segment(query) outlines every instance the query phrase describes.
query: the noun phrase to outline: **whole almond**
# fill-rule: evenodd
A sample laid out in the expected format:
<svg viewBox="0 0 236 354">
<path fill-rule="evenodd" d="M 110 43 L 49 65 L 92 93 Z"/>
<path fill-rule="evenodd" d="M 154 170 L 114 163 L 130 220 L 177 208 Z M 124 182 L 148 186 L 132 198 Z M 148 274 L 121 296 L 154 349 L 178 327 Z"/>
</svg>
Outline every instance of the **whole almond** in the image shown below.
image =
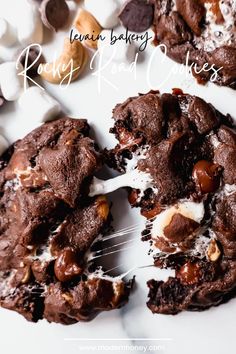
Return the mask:
<svg viewBox="0 0 236 354">
<path fill-rule="evenodd" d="M 210 242 L 207 252 L 208 258 L 213 262 L 217 261 L 221 254 L 221 253 L 218 246 L 216 241 L 214 239 Z"/>
</svg>

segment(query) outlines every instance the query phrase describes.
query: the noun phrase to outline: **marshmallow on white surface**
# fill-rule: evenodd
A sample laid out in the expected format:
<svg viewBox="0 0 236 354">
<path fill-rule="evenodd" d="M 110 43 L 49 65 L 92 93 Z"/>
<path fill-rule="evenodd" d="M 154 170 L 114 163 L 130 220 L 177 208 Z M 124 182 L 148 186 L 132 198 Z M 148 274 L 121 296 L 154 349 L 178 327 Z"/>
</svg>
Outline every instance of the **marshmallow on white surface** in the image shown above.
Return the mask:
<svg viewBox="0 0 236 354">
<path fill-rule="evenodd" d="M 23 67 L 19 62 L 18 67 L 16 67 L 16 63 L 12 61 L 13 62 L 8 62 L 0 64 L 0 85 L 3 97 L 7 100 L 9 101 L 13 101 L 17 100 L 23 91 L 24 87 L 24 77 L 18 74 L 23 71 Z"/>
<path fill-rule="evenodd" d="M 24 91 L 24 92 L 19 99 L 19 104 L 21 108 L 30 118 L 32 120 L 38 123 L 43 123 L 47 121 L 53 120 L 61 111 L 61 107 L 59 103 L 53 98 L 43 89 L 37 86 L 33 86 Z"/>
<path fill-rule="evenodd" d="M 2 155 L 9 146 L 9 144 L 7 140 L 1 135 L 0 136 L 0 156 Z"/>
<path fill-rule="evenodd" d="M 119 1 L 115 0 L 85 0 L 85 7 L 96 19 L 103 28 L 111 28 L 115 27 L 118 23 L 119 22 L 118 15 L 120 7 Z"/>
<path fill-rule="evenodd" d="M 22 2 L 22 11 L 24 14 L 24 18 L 20 18 L 17 26 L 18 38 L 19 42 L 23 45 L 26 46 L 30 44 L 35 43 L 41 44 L 43 39 L 43 26 L 41 18 L 38 7 L 36 3 L 31 3 L 26 0 L 25 0 L 23 1 Z"/>
<path fill-rule="evenodd" d="M 17 40 L 16 31 L 13 27 L 8 21 L 3 18 L 0 18 L 0 45 L 7 47 L 9 47 L 13 45 L 16 41 Z"/>
<path fill-rule="evenodd" d="M 134 43 L 129 44 L 127 43 L 123 40 L 117 40 L 112 46 L 111 43 L 111 31 L 109 30 L 103 30 L 100 34 L 101 37 L 106 39 L 103 40 L 101 39 L 98 40 L 98 49 L 102 56 L 107 59 L 111 59 L 111 57 L 113 61 L 122 62 L 132 62 L 135 58 L 135 53 L 136 49 Z M 114 31 L 113 30 L 113 35 L 117 38 L 118 38 L 120 34 L 118 32 Z"/>
</svg>

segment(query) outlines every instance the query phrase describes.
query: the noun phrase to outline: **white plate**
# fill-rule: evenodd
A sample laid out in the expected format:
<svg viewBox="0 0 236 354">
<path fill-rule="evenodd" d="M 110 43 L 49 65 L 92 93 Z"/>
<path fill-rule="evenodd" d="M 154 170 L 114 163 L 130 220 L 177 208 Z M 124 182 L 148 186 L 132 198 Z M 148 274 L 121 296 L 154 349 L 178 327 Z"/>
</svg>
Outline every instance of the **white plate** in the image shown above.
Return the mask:
<svg viewBox="0 0 236 354">
<path fill-rule="evenodd" d="M 201 313 L 184 312 L 176 316 L 152 315 L 146 306 L 147 292 L 146 281 L 152 277 L 156 278 L 160 276 L 159 271 L 153 268 L 136 271 L 136 286 L 127 306 L 119 310 L 101 314 L 93 321 L 89 323 L 79 323 L 69 327 L 53 324 L 42 321 L 37 324 L 28 323 L 24 318 L 15 313 L 1 309 L 0 314 L 1 341 L 0 348 L 1 353 L 48 354 L 54 353 L 61 354 L 67 352 L 71 354 L 77 353 L 98 352 L 104 353 L 112 351 L 116 353 L 143 353 L 146 346 L 146 352 L 155 353 L 174 353 L 178 354 L 206 352 L 210 354 L 232 353 L 234 349 L 233 343 L 236 321 L 236 299 L 232 300 L 228 303 Z M 154 48 L 150 46 L 141 57 L 136 68 L 136 77 L 133 72 L 125 71 L 112 73 L 112 63 L 102 71 L 101 87 L 99 92 L 99 82 L 94 70 L 87 69 L 80 79 L 64 90 L 49 84 L 44 84 L 48 91 L 63 104 L 66 113 L 72 117 L 86 117 L 93 128 L 97 140 L 102 147 L 112 147 L 115 143 L 114 137 L 109 134 L 109 128 L 113 125 L 112 116 L 112 109 L 118 103 L 140 92 L 144 93 L 151 89 L 159 89 L 163 92 L 171 92 L 172 87 L 180 87 L 186 92 L 197 95 L 210 102 L 223 113 L 229 113 L 236 118 L 235 91 L 225 88 L 221 88 L 214 85 L 200 86 L 188 75 L 179 72 L 181 67 L 157 52 L 151 65 L 150 61 Z M 23 116 L 16 104 L 11 103 L 2 108 L 0 114 L 0 130 L 11 142 L 23 136 L 32 129 L 31 117 Z M 114 224 L 116 230 L 142 222 L 137 210 L 131 210 L 124 191 L 118 191 L 112 195 Z M 140 234 L 136 232 L 128 236 L 137 238 L 136 246 L 132 249 L 121 253 L 115 260 L 116 265 L 121 264 L 121 270 L 125 271 L 137 264 L 146 264 L 151 261 L 146 255 L 147 248 L 139 240 Z M 47 32 L 47 41 L 42 47 L 48 61 L 53 58 L 55 51 L 60 52 L 67 31 L 61 31 L 53 36 Z M 19 9 L 20 0 L 2 0 L 0 6 L 0 14 L 4 14 L 14 20 L 17 15 L 23 22 L 24 16 Z M 0 48 L 0 58 L 9 59 L 16 48 L 7 51 Z M 148 63 L 151 67 L 148 75 Z"/>
</svg>

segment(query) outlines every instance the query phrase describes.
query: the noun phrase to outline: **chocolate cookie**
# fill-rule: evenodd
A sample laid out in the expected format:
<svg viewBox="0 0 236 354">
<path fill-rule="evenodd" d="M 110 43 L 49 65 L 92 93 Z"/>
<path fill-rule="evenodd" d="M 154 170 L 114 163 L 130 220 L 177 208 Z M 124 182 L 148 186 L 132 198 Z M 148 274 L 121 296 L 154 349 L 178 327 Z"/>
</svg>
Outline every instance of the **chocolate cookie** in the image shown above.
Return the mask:
<svg viewBox="0 0 236 354">
<path fill-rule="evenodd" d="M 201 70 L 202 70 L 197 76 L 205 81 L 211 80 L 220 85 L 225 85 L 235 89 L 236 87 L 236 27 L 235 27 L 236 13 L 235 0 L 213 1 L 191 0 L 168 0 L 164 1 L 156 0 L 149 0 L 155 5 L 154 18 L 154 29 L 156 36 L 157 44 L 161 43 L 167 46 L 167 55 L 179 63 L 186 63 L 187 57 L 187 53 L 189 53 L 189 65 L 196 64 L 197 70 L 192 70 L 194 75 Z M 217 75 L 214 74 L 217 70 Z"/>
<path fill-rule="evenodd" d="M 122 280 L 105 276 L 102 271 L 98 274 L 92 263 L 87 261 L 91 254 L 91 246 L 97 238 L 101 238 L 108 226 L 110 217 L 109 206 L 105 197 L 88 198 L 88 190 L 91 178 L 101 165 L 101 157 L 93 140 L 89 139 L 89 127 L 86 120 L 65 118 L 44 124 L 16 143 L 1 157 L 0 168 L 1 207 L 0 212 L 1 227 L 0 250 L 0 306 L 19 312 L 29 320 L 34 321 L 44 318 L 51 322 L 57 322 L 68 324 L 81 320 L 90 320 L 100 311 L 117 308 L 127 301 L 130 288 Z"/>
<path fill-rule="evenodd" d="M 141 212 L 147 219 L 142 239 L 150 243 L 150 249 L 157 267 L 175 269 L 176 277 L 170 277 L 166 282 L 153 280 L 147 282 L 150 289 L 148 306 L 153 312 L 173 314 L 183 310 L 201 310 L 223 302 L 235 293 L 236 289 L 236 143 L 236 130 L 230 116 L 224 116 L 212 106 L 199 97 L 184 94 L 179 90 L 174 90 L 173 94 L 161 94 L 153 91 L 147 94 L 131 98 L 116 106 L 113 113 L 115 124 L 112 131 L 120 143 L 112 150 L 108 152 L 108 164 L 125 173 L 122 177 L 125 186 L 129 186 L 129 200 L 132 206 L 141 208 Z"/>
</svg>

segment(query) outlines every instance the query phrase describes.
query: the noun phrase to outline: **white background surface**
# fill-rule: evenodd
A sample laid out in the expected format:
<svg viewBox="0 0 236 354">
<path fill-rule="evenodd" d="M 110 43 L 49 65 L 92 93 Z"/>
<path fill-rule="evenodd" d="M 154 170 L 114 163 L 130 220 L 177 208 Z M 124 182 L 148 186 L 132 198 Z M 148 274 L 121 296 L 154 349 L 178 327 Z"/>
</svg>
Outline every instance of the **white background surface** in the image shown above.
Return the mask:
<svg viewBox="0 0 236 354">
<path fill-rule="evenodd" d="M 153 268 L 136 271 L 136 287 L 130 298 L 129 304 L 120 310 L 101 314 L 91 323 L 80 323 L 67 327 L 42 321 L 37 324 L 28 323 L 24 318 L 15 313 L 0 309 L 0 353 L 40 354 L 87 353 L 86 348 L 81 348 L 84 344 L 95 345 L 161 345 L 164 349 L 146 352 L 154 353 L 199 354 L 199 352 L 212 354 L 231 353 L 235 351 L 234 339 L 236 324 L 236 298 L 228 303 L 201 313 L 184 312 L 176 316 L 153 315 L 146 307 L 147 295 L 146 280 L 159 275 L 159 271 Z M 80 117 L 87 118 L 94 130 L 100 146 L 109 148 L 115 145 L 115 140 L 108 132 L 113 123 L 112 118 L 112 110 L 115 105 L 130 96 L 135 95 L 139 92 L 145 93 L 151 89 L 159 89 L 163 92 L 171 92 L 172 87 L 180 87 L 186 92 L 197 95 L 214 104 L 218 110 L 236 117 L 235 92 L 229 89 L 217 87 L 212 84 L 205 86 L 200 86 L 188 75 L 177 73 L 181 67 L 160 54 L 156 54 L 152 65 L 150 78 L 152 82 L 152 88 L 148 82 L 147 68 L 154 48 L 150 46 L 141 57 L 137 65 L 136 79 L 133 73 L 125 71 L 113 73 L 114 67 L 112 63 L 108 65 L 101 75 L 118 88 L 116 89 L 102 79 L 100 93 L 98 87 L 98 79 L 95 74 L 95 70 L 87 69 L 80 79 L 72 84 L 65 90 L 49 84 L 43 84 L 51 94 L 62 103 L 65 112 L 72 117 Z M 33 128 L 32 120 L 34 109 L 32 106 L 32 116 L 23 115 L 16 103 L 8 103 L 0 112 L 0 130 L 11 142 L 22 137 Z M 126 200 L 126 194 L 122 190 L 112 194 L 114 223 L 116 229 L 132 225 L 141 221 L 137 211 L 131 209 Z M 128 237 L 137 237 L 136 247 L 117 256 L 116 265 L 121 264 L 121 270 L 126 272 L 131 266 L 152 263 L 145 255 L 146 247 L 138 241 L 140 236 L 138 232 Z M 43 46 L 44 54 L 49 61 L 53 58 L 55 51 L 59 54 L 65 37 L 71 26 L 67 30 L 58 32 L 54 37 L 45 30 L 46 42 Z M 24 15 L 20 11 L 20 0 L 0 0 L 0 13 L 8 16 L 13 22 L 16 17 L 22 21 Z M 0 47 L 0 59 L 9 60 L 16 48 L 6 51 Z M 113 353 L 140 353 L 143 351 L 126 350 L 124 348 Z M 95 347 L 88 352 L 103 353 L 112 351 L 103 349 L 99 351 Z M 171 338 L 167 341 L 151 341 L 152 338 Z M 146 338 L 146 341 L 132 341 L 131 338 Z M 80 339 L 91 338 L 89 342 Z"/>
</svg>

